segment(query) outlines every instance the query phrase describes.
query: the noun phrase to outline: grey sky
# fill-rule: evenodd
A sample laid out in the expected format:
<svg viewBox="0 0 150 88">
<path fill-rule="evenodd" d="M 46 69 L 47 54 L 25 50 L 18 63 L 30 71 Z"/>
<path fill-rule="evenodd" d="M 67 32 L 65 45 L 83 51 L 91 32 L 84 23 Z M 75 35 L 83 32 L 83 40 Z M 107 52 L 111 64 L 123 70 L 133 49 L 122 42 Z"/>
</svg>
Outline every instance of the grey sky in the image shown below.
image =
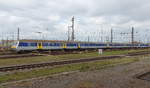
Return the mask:
<svg viewBox="0 0 150 88">
<path fill-rule="evenodd" d="M 72 16 L 75 16 L 76 20 L 76 39 L 81 40 L 86 40 L 88 35 L 91 36 L 91 40 L 95 40 L 96 39 L 98 41 L 102 39 L 98 38 L 102 32 L 101 28 L 102 30 L 103 28 L 103 36 L 107 37 L 110 33 L 110 28 L 113 27 L 116 32 L 116 33 L 125 32 L 130 32 L 131 27 L 133 26 L 137 29 L 138 33 L 138 38 L 136 39 L 140 39 L 144 41 L 142 38 L 145 34 L 146 33 L 141 31 L 147 31 L 150 27 L 150 14 L 149 10 L 150 6 L 150 0 L 0 0 L 0 28 L 1 36 L 7 36 L 4 34 L 14 34 L 19 26 L 21 28 L 22 36 L 26 36 L 22 38 L 36 38 L 40 36 L 34 32 L 40 31 L 44 32 L 43 33 L 44 38 L 51 39 L 66 39 L 67 27 L 69 23 L 70 25 L 70 20 Z M 121 38 L 115 38 L 118 40 Z M 128 39 L 124 40 L 128 42 Z"/>
</svg>

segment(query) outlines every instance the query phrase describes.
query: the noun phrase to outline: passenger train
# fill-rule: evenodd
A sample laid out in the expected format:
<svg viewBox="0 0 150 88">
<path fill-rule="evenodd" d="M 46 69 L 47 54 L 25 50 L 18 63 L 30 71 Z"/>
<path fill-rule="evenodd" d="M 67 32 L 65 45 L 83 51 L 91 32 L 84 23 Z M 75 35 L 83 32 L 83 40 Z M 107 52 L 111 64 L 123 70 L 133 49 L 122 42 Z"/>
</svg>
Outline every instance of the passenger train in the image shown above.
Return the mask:
<svg viewBox="0 0 150 88">
<path fill-rule="evenodd" d="M 98 49 L 113 48 L 139 48 L 150 47 L 150 44 L 131 44 L 115 43 L 102 43 L 86 42 L 72 42 L 62 41 L 58 41 L 42 40 L 21 40 L 14 42 L 11 47 L 11 49 L 16 51 L 18 52 L 23 51 L 27 51 L 42 50 L 56 50 L 67 49 L 65 50 L 70 49 Z"/>
</svg>

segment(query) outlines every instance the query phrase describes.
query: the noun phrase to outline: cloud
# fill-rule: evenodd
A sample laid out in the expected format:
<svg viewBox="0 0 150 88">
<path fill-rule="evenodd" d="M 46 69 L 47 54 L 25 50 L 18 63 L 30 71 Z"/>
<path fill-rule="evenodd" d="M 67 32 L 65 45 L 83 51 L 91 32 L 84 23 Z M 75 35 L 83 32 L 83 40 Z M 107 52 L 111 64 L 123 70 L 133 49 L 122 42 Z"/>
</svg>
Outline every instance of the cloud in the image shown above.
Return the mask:
<svg viewBox="0 0 150 88">
<path fill-rule="evenodd" d="M 51 21 L 59 21 L 60 20 L 60 16 L 56 15 L 52 15 L 47 18 Z"/>
<path fill-rule="evenodd" d="M 103 35 L 108 36 L 110 35 L 110 31 L 111 27 L 118 29 L 118 36 L 121 31 L 125 31 L 124 30 L 128 32 L 131 27 L 134 26 L 137 30 L 141 31 L 150 27 L 149 25 L 150 23 L 150 14 L 149 10 L 150 6 L 150 1 L 148 0 L 123 0 L 125 1 L 119 0 L 73 0 L 75 1 L 69 0 L 0 0 L 0 32 L 4 34 L 5 33 L 16 33 L 17 28 L 20 27 L 21 31 L 24 35 L 25 36 L 31 35 L 36 38 L 37 34 L 34 33 L 41 30 L 46 36 L 50 35 L 54 37 L 51 39 L 66 39 L 68 25 L 70 25 L 71 17 L 75 15 L 75 28 L 76 38 L 79 40 L 87 40 L 87 35 L 94 36 L 93 39 L 94 42 L 94 38 L 101 37 L 102 34 L 98 34 L 100 32 L 104 31 Z M 48 40 L 52 37 L 47 37 Z M 145 34 L 141 34 L 142 37 Z M 96 31 L 97 33 L 96 35 L 95 33 Z M 59 34 L 56 36 L 54 35 Z"/>
</svg>

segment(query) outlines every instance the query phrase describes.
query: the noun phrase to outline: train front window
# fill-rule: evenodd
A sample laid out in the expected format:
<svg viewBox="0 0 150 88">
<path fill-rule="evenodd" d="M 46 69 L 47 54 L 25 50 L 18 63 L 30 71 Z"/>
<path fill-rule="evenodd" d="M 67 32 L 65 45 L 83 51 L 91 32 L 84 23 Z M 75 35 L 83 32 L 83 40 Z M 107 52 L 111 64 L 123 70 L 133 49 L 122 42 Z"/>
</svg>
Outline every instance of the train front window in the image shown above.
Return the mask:
<svg viewBox="0 0 150 88">
<path fill-rule="evenodd" d="M 42 44 L 40 43 L 37 45 L 42 46 Z"/>
</svg>

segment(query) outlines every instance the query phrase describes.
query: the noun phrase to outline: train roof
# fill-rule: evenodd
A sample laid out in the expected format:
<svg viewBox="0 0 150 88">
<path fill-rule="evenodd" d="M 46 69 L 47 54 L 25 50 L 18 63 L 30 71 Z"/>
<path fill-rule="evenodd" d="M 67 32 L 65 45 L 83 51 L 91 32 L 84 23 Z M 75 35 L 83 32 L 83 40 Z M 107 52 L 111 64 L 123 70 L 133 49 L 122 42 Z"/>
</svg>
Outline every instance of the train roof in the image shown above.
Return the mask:
<svg viewBox="0 0 150 88">
<path fill-rule="evenodd" d="M 23 39 L 18 41 L 23 42 L 58 42 L 69 43 L 67 42 L 72 43 L 101 43 L 99 42 L 92 42 L 80 41 L 71 41 L 59 40 L 31 40 Z"/>
<path fill-rule="evenodd" d="M 72 41 L 58 40 L 33 40 L 27 39 L 18 40 L 21 42 L 56 42 L 69 43 L 97 43 L 108 44 L 108 43 L 97 42 L 93 42 L 81 41 Z M 109 44 L 131 44 L 133 43 L 116 43 L 118 42 L 114 43 L 116 42 L 112 43 L 109 42 Z M 144 44 L 142 43 L 136 43 L 138 42 L 134 43 L 135 44 Z"/>
</svg>

